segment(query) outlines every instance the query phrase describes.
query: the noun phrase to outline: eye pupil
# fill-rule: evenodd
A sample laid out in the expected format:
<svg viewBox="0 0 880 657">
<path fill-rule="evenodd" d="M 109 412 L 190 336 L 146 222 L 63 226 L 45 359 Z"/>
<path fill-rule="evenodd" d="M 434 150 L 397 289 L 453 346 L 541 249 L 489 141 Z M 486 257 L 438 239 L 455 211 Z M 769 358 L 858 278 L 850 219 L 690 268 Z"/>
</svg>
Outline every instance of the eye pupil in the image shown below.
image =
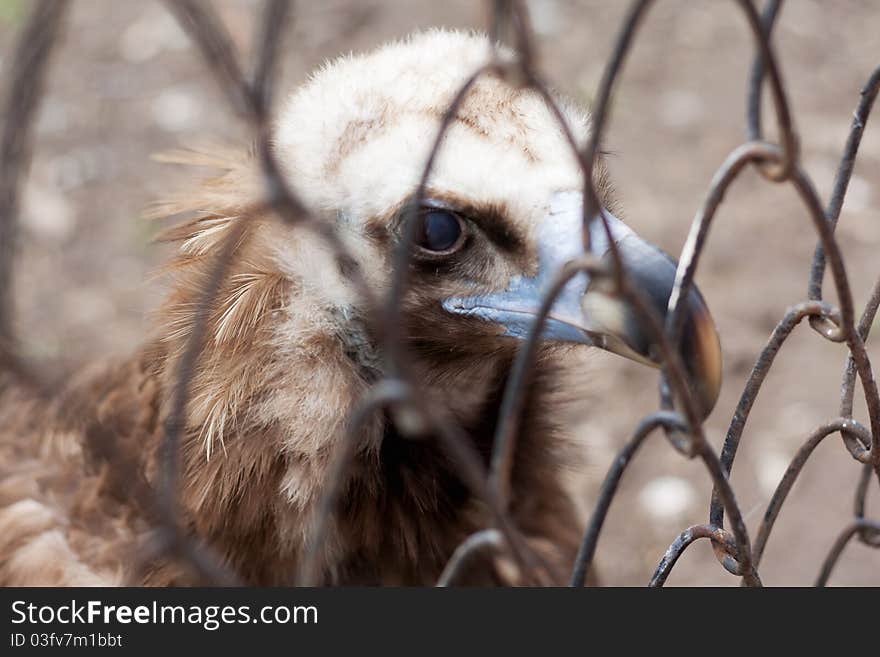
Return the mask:
<svg viewBox="0 0 880 657">
<path fill-rule="evenodd" d="M 460 222 L 456 215 L 450 212 L 442 210 L 429 210 L 422 214 L 417 239 L 417 244 L 427 250 L 437 252 L 447 251 L 454 247 L 459 240 L 462 230 Z"/>
</svg>

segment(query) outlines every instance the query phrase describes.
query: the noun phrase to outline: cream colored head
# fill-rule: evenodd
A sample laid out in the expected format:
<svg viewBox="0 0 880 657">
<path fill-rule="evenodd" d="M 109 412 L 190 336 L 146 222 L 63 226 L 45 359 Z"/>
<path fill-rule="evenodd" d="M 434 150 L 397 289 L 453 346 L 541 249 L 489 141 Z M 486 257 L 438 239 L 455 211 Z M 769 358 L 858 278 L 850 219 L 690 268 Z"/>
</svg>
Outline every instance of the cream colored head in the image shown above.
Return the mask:
<svg viewBox="0 0 880 657">
<path fill-rule="evenodd" d="M 343 57 L 321 68 L 281 109 L 277 123 L 276 142 L 278 155 L 296 189 L 314 209 L 339 213 L 356 224 L 394 212 L 415 189 L 436 136 L 441 118 L 465 80 L 492 57 L 488 38 L 471 33 L 431 30 L 383 47 L 362 57 Z M 447 134 L 430 180 L 431 192 L 480 204 L 505 206 L 516 229 L 528 235 L 553 191 L 582 188 L 580 171 L 559 125 L 537 93 L 516 89 L 494 77 L 483 76 L 468 94 Z M 561 100 L 562 110 L 579 141 L 587 137 L 587 116 Z"/>
<path fill-rule="evenodd" d="M 428 182 L 426 208 L 456 213 L 463 237 L 451 252 L 439 255 L 415 246 L 412 288 L 406 300 L 415 336 L 440 325 L 436 340 L 452 349 L 478 344 L 484 336 L 523 337 L 556 269 L 580 252 L 582 171 L 556 115 L 537 91 L 513 87 L 495 76 L 484 75 L 469 90 L 446 133 Z M 418 185 L 445 112 L 467 79 L 494 56 L 487 36 L 431 29 L 359 57 L 343 57 L 323 67 L 285 103 L 277 118 L 275 149 L 293 187 L 310 207 L 336 220 L 344 241 L 358 258 L 372 284 L 382 291 L 390 278 L 389 259 L 399 235 L 404 211 Z M 581 303 L 590 281 L 584 274 L 570 284 L 551 316 L 547 337 L 596 345 L 645 360 L 652 360 L 651 348 L 629 309 L 613 300 L 591 298 L 586 317 Z M 612 235 L 647 280 L 646 290 L 663 315 L 674 275 L 674 263 L 643 243 L 612 215 Z M 309 262 L 300 273 L 307 281 L 315 271 L 322 271 L 320 284 L 327 301 L 346 307 L 358 306 L 350 285 L 341 279 L 331 286 L 324 269 L 315 266 L 300 244 L 284 258 L 294 269 L 297 262 Z M 589 117 L 563 98 L 555 99 L 577 145 L 582 146 L 589 133 Z M 717 363 L 700 362 L 693 371 L 700 379 L 711 368 L 705 396 L 710 409 L 717 391 Z M 601 255 L 609 246 L 597 221 L 593 233 L 596 251 Z M 694 293 L 694 318 L 709 322 L 698 293 Z M 309 244 L 310 252 L 322 252 L 318 244 Z M 462 319 L 483 319 L 483 326 Z M 690 352 L 708 352 L 703 344 Z M 607 196 L 604 183 L 599 194 Z"/>
</svg>

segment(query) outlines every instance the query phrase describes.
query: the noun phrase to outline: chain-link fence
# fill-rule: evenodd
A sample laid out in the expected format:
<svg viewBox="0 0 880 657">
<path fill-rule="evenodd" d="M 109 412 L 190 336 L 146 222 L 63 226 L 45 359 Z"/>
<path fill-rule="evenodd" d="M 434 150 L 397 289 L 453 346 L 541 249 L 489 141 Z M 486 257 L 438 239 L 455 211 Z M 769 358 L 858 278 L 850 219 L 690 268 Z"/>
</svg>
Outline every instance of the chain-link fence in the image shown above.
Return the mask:
<svg viewBox="0 0 880 657">
<path fill-rule="evenodd" d="M 847 543 L 854 538 L 869 546 L 880 547 L 880 521 L 867 518 L 865 499 L 872 480 L 880 480 L 880 399 L 865 344 L 880 302 L 880 281 L 876 284 L 861 317 L 857 315 L 835 231 L 868 115 L 880 88 L 880 67 L 872 74 L 862 90 L 827 208 L 823 208 L 810 178 L 801 164 L 797 133 L 771 37 L 782 0 L 770 0 L 760 16 L 751 0 L 735 0 L 755 41 L 755 59 L 745 104 L 749 140 L 733 150 L 716 172 L 681 254 L 666 320 L 661 319 L 634 284 L 611 239 L 611 262 L 603 262 L 592 253 L 586 228 L 583 254 L 561 267 L 541 308 L 541 312 L 518 352 L 504 394 L 488 469 L 460 428 L 441 418 L 409 375 L 407 346 L 401 335 L 401 314 L 415 229 L 415 211 L 408 213 L 395 257 L 390 293 L 382 299 L 370 286 L 329 220 L 310 211 L 285 180 L 270 144 L 269 124 L 277 59 L 293 11 L 287 0 L 266 0 L 253 70 L 248 74 L 227 31 L 209 4 L 195 0 L 166 0 L 167 7 L 200 50 L 232 108 L 252 130 L 264 184 L 263 204 L 282 222 L 312 230 L 330 245 L 341 269 L 368 303 L 385 358 L 384 377 L 373 385 L 348 423 L 347 435 L 334 456 L 323 495 L 312 520 L 306 551 L 299 567 L 298 583 L 314 583 L 318 577 L 318 556 L 355 455 L 358 432 L 372 414 L 383 409 L 405 410 L 429 427 L 471 491 L 490 511 L 492 525 L 469 537 L 454 553 L 439 581 L 451 585 L 474 555 L 490 551 L 511 557 L 525 582 L 544 584 L 558 581 L 530 547 L 508 512 L 510 478 L 520 418 L 532 364 L 551 305 L 566 283 L 581 272 L 608 281 L 616 295 L 630 303 L 662 355 L 660 410 L 642 419 L 606 475 L 570 576 L 571 585 L 582 586 L 589 576 L 603 525 L 625 470 L 647 438 L 661 432 L 682 457 L 701 461 L 714 483 L 708 522 L 683 529 L 660 561 L 650 585 L 662 586 L 682 553 L 698 539 L 709 539 L 721 566 L 750 586 L 760 585 L 759 565 L 777 517 L 803 467 L 823 438 L 837 433 L 854 461 L 854 511 L 823 563 L 815 583 L 824 585 Z M 690 390 L 677 346 L 684 321 L 683 299 L 687 298 L 719 204 L 738 174 L 751 167 L 770 184 L 793 185 L 818 236 L 805 300 L 792 306 L 777 325 L 752 370 L 733 414 L 720 456 L 705 437 L 698 403 Z M 750 412 L 775 359 L 790 333 L 805 319 L 822 339 L 844 343 L 849 351 L 842 382 L 839 415 L 816 427 L 796 454 L 775 491 L 755 537 L 750 537 L 728 477 Z M 442 118 L 410 208 L 421 206 L 444 136 L 473 86 L 487 75 L 542 95 L 564 132 L 582 170 L 585 229 L 589 221 L 607 222 L 594 187 L 593 171 L 606 125 L 614 87 L 652 1 L 633 1 L 622 23 L 592 107 L 591 133 L 585 148 L 579 148 L 536 63 L 534 41 L 525 5 L 515 0 L 494 0 L 488 30 L 493 43 L 511 45 L 516 57 L 510 62 L 497 53 L 461 86 Z M 22 32 L 8 73 L 4 128 L 0 148 L 0 341 L 12 345 L 10 284 L 20 188 L 28 164 L 31 135 L 50 55 L 65 17 L 69 0 L 40 0 Z M 240 221 L 220 247 L 201 295 L 186 348 L 178 362 L 165 429 L 160 478 L 155 491 L 145 491 L 160 531 L 156 551 L 189 564 L 209 582 L 232 583 L 239 580 L 195 537 L 188 535 L 179 521 L 180 449 L 191 385 L 212 308 L 245 223 Z M 763 139 L 761 95 L 768 86 L 778 133 L 778 144 Z M 852 418 L 857 380 L 868 408 L 868 427 Z M 838 305 L 823 300 L 823 278 L 829 267 Z"/>
</svg>

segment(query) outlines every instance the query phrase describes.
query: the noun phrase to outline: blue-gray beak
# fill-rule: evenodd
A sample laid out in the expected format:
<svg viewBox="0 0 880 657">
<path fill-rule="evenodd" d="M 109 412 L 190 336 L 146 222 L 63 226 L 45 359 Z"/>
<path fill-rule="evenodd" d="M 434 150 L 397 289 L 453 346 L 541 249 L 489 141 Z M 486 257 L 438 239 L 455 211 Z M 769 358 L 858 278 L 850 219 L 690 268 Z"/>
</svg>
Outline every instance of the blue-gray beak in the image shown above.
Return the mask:
<svg viewBox="0 0 880 657">
<path fill-rule="evenodd" d="M 504 327 L 505 334 L 520 338 L 527 336 L 543 299 L 561 266 L 582 254 L 582 196 L 575 192 L 564 192 L 554 196 L 547 216 L 539 227 L 538 240 L 539 267 L 535 276 L 515 276 L 503 291 L 480 295 L 445 299 L 443 306 L 448 312 L 481 318 Z M 611 288 L 604 279 L 593 281 L 587 273 L 580 273 L 568 282 L 552 307 L 543 331 L 544 339 L 596 346 L 652 366 L 659 365 L 656 350 L 633 309 L 627 302 L 611 293 Z M 704 414 L 709 415 L 717 399 L 721 382 L 721 353 L 719 339 L 712 318 L 699 290 L 693 286 L 685 302 L 685 322 L 679 349 L 689 377 L 689 384 Z M 675 278 L 676 264 L 669 256 L 640 238 L 622 222 L 606 211 L 612 237 L 632 280 L 654 307 L 660 317 L 664 318 Z M 610 258 L 608 239 L 602 221 L 592 221 L 591 226 L 592 252 L 604 260 Z"/>
</svg>

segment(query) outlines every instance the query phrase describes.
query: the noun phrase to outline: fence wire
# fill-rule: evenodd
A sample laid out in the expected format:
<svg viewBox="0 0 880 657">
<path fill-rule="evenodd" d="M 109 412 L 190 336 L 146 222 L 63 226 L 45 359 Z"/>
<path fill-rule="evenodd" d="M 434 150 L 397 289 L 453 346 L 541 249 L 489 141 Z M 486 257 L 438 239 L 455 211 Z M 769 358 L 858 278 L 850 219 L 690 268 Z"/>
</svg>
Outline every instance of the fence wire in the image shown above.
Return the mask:
<svg viewBox="0 0 880 657">
<path fill-rule="evenodd" d="M 822 565 L 815 584 L 823 586 L 850 540 L 880 548 L 880 521 L 866 517 L 866 496 L 872 480 L 880 481 L 880 398 L 865 345 L 880 302 L 879 279 L 861 316 L 857 319 L 844 261 L 834 234 L 868 116 L 880 89 L 880 66 L 864 85 L 840 162 L 829 205 L 824 209 L 800 158 L 797 132 L 771 36 L 783 1 L 770 0 L 760 15 L 751 0 L 735 0 L 754 39 L 754 62 L 746 96 L 747 141 L 733 150 L 714 175 L 681 253 L 665 323 L 633 284 L 611 238 L 611 264 L 601 264 L 589 245 L 589 222 L 606 222 L 594 185 L 593 170 L 606 128 L 611 100 L 628 55 L 652 0 L 633 1 L 618 32 L 592 107 L 592 131 L 586 147 L 579 148 L 536 63 L 534 41 L 525 5 L 521 0 L 492 0 L 488 31 L 495 50 L 490 62 L 469 76 L 444 113 L 409 210 L 395 255 L 391 290 L 384 300 L 372 290 L 330 221 L 311 212 L 286 182 L 270 144 L 269 130 L 277 60 L 292 17 L 289 0 L 265 0 L 252 73 L 248 73 L 224 25 L 210 4 L 197 0 L 163 0 L 166 6 L 196 45 L 232 109 L 252 131 L 264 184 L 263 204 L 282 222 L 311 229 L 329 245 L 342 271 L 368 303 L 372 322 L 384 348 L 385 374 L 364 397 L 348 423 L 347 434 L 333 458 L 326 485 L 309 527 L 309 539 L 295 580 L 299 585 L 319 582 L 318 555 L 354 458 L 359 429 L 373 414 L 386 409 L 393 417 L 405 414 L 431 429 L 471 492 L 489 508 L 492 524 L 467 538 L 452 555 L 437 584 L 450 586 L 476 554 L 494 553 L 511 557 L 526 584 L 559 584 L 566 580 L 532 551 L 508 511 L 511 472 L 521 414 L 532 364 L 550 308 L 567 281 L 582 271 L 612 283 L 614 293 L 631 304 L 662 356 L 659 410 L 643 419 L 612 463 L 601 488 L 568 581 L 582 587 L 590 574 L 604 523 L 623 476 L 644 441 L 662 431 L 671 447 L 685 458 L 701 460 L 714 485 L 707 523 L 684 528 L 662 557 L 649 585 L 662 586 L 685 549 L 700 539 L 709 539 L 721 566 L 748 586 L 761 586 L 758 567 L 778 515 L 805 463 L 821 441 L 835 433 L 858 465 L 853 510 Z M 504 394 L 488 468 L 460 428 L 438 414 L 412 376 L 400 322 L 414 235 L 416 210 L 422 203 L 444 136 L 473 86 L 487 75 L 542 95 L 563 131 L 583 173 L 584 253 L 561 267 L 525 341 L 519 349 Z M 792 306 L 778 324 L 757 359 L 731 419 L 720 456 L 706 439 L 697 402 L 688 386 L 677 345 L 684 318 L 681 300 L 688 295 L 718 207 L 731 183 L 747 168 L 756 168 L 769 184 L 792 184 L 801 199 L 818 237 L 805 300 Z M 728 478 L 749 414 L 781 347 L 804 318 L 821 338 L 846 344 L 848 351 L 841 389 L 840 413 L 812 431 L 789 465 L 766 510 L 756 537 L 752 541 Z M 0 144 L 0 344 L 12 345 L 11 280 L 20 186 L 28 165 L 32 130 L 52 49 L 56 45 L 71 0 L 39 0 L 22 31 L 11 62 L 6 88 L 5 123 Z M 199 300 L 192 329 L 176 371 L 162 448 L 161 476 L 150 501 L 158 532 L 153 551 L 188 565 L 208 583 L 228 584 L 240 581 L 202 541 L 181 526 L 178 495 L 181 482 L 179 450 L 193 378 L 214 299 L 223 282 L 244 222 L 221 245 Z M 779 143 L 767 141 L 763 136 L 761 95 L 766 85 L 770 90 Z M 868 427 L 851 417 L 857 379 L 868 408 Z M 838 305 L 822 300 L 825 271 L 829 269 Z M 504 60 L 497 49 L 504 42 L 517 54 L 512 61 Z"/>
</svg>

